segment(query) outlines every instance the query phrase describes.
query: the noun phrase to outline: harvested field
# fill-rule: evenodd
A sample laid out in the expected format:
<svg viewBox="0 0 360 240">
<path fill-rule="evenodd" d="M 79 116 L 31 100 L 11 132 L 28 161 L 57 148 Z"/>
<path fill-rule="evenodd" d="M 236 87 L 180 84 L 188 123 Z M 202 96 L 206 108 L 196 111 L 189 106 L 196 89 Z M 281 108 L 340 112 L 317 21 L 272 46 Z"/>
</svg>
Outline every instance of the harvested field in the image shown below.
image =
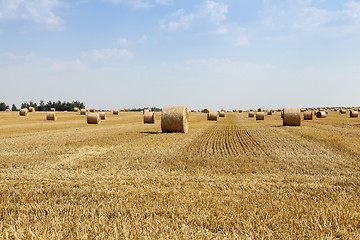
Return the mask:
<svg viewBox="0 0 360 240">
<path fill-rule="evenodd" d="M 25 118 L 15 112 L 5 113 L 1 112 L 0 120 L 0 239 L 214 239 L 360 239 L 360 120 L 338 112 L 330 112 L 326 117 L 302 122 L 300 127 L 283 126 L 279 111 L 267 116 L 264 121 L 257 121 L 246 113 L 228 113 L 217 121 L 206 121 L 206 114 L 194 112 L 189 114 L 189 130 L 187 134 L 161 132 L 161 113 L 157 114 L 155 124 L 143 124 L 143 113 L 122 112 L 117 115 L 110 114 L 100 125 L 87 125 L 87 116 L 72 112 L 57 112 L 57 121 L 46 121 L 46 112 L 35 112 Z"/>
</svg>

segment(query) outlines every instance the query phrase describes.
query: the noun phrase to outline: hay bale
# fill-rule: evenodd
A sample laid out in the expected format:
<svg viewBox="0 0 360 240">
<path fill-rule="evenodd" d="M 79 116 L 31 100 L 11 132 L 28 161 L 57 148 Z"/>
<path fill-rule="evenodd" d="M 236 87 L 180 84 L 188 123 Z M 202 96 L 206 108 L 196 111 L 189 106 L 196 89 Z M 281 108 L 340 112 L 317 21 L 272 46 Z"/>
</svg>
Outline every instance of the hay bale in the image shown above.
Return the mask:
<svg viewBox="0 0 360 240">
<path fill-rule="evenodd" d="M 154 124 L 155 122 L 155 113 L 153 112 L 148 111 L 144 111 L 144 124 Z"/>
<path fill-rule="evenodd" d="M 253 118 L 255 115 L 255 113 L 251 111 L 248 113 L 248 117 L 250 118 Z"/>
<path fill-rule="evenodd" d="M 75 107 L 74 110 L 74 112 L 79 112 L 79 108 Z"/>
<path fill-rule="evenodd" d="M 218 115 L 216 111 L 209 111 L 207 114 L 207 120 L 212 121 L 217 121 L 217 119 Z"/>
<path fill-rule="evenodd" d="M 284 108 L 283 111 L 283 126 L 300 126 L 301 124 L 301 112 L 300 108 Z"/>
<path fill-rule="evenodd" d="M 21 109 L 19 112 L 19 115 L 22 116 L 28 116 L 28 109 L 27 108 L 23 108 L 25 109 Z"/>
<path fill-rule="evenodd" d="M 225 111 L 220 111 L 219 113 L 219 117 L 225 117 Z"/>
<path fill-rule="evenodd" d="M 256 120 L 264 120 L 265 114 L 264 112 L 257 112 L 256 115 Z"/>
<path fill-rule="evenodd" d="M 326 114 L 327 116 L 326 112 L 322 111 L 317 111 L 316 113 L 316 117 L 319 118 L 326 118 Z"/>
<path fill-rule="evenodd" d="M 194 109 L 191 109 L 191 112 L 195 112 Z"/>
<path fill-rule="evenodd" d="M 101 120 L 106 120 L 106 113 L 104 112 L 100 112 L 99 115 Z"/>
<path fill-rule="evenodd" d="M 90 112 L 95 112 L 95 108 L 90 108 Z"/>
<path fill-rule="evenodd" d="M 271 111 L 267 111 L 267 115 L 272 115 L 272 111 L 270 110 Z"/>
<path fill-rule="evenodd" d="M 129 112 L 129 108 L 125 108 L 124 110 L 125 112 Z"/>
<path fill-rule="evenodd" d="M 239 109 L 238 112 L 241 113 L 244 111 L 241 109 Z"/>
<path fill-rule="evenodd" d="M 258 112 L 263 112 L 263 110 L 264 109 L 260 108 L 259 107 Z"/>
<path fill-rule="evenodd" d="M 165 107 L 162 109 L 161 122 L 162 133 L 169 132 L 176 132 L 187 133 L 188 131 L 188 114 L 187 107 L 185 106 L 177 106 L 173 107 Z"/>
<path fill-rule="evenodd" d="M 10 109 L 6 109 L 5 112 L 11 112 L 11 110 Z"/>
<path fill-rule="evenodd" d="M 86 113 L 86 109 L 81 109 L 80 111 L 80 115 L 86 115 L 87 111 Z"/>
<path fill-rule="evenodd" d="M 87 123 L 90 124 L 99 124 L 100 122 L 100 115 L 97 113 L 89 113 L 87 116 Z"/>
<path fill-rule="evenodd" d="M 48 112 L 46 116 L 46 120 L 56 120 L 56 113 L 54 112 Z"/>
<path fill-rule="evenodd" d="M 305 111 L 304 113 L 303 111 L 304 119 L 305 120 L 313 120 L 313 112 L 311 111 Z"/>
<path fill-rule="evenodd" d="M 114 109 L 113 111 L 113 115 L 119 115 L 119 110 L 118 109 Z"/>
<path fill-rule="evenodd" d="M 51 108 L 50 110 L 51 112 L 55 112 L 57 110 L 55 108 Z"/>
<path fill-rule="evenodd" d="M 221 109 L 220 112 L 226 112 L 226 110 L 225 109 Z"/>
<path fill-rule="evenodd" d="M 340 109 L 340 113 L 342 114 L 346 114 L 346 110 L 344 109 Z"/>
<path fill-rule="evenodd" d="M 350 118 L 357 118 L 358 116 L 358 111 L 352 110 L 350 112 Z"/>
<path fill-rule="evenodd" d="M 204 113 L 209 113 L 209 110 L 207 109 L 202 109 L 201 112 Z"/>
<path fill-rule="evenodd" d="M 35 112 L 35 108 L 33 107 L 29 107 L 29 112 Z"/>
</svg>

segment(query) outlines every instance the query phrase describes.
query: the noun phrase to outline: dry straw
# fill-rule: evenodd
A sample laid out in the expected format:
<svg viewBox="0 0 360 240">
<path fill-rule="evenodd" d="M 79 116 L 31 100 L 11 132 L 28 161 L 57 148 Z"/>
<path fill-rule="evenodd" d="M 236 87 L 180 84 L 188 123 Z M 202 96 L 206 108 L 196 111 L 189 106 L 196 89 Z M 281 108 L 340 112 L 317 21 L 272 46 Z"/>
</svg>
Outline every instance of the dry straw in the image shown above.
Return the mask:
<svg viewBox="0 0 360 240">
<path fill-rule="evenodd" d="M 153 112 L 148 111 L 144 111 L 144 124 L 154 124 L 155 122 L 155 113 Z"/>
<path fill-rule="evenodd" d="M 47 112 L 46 119 L 47 120 L 56 120 L 56 113 L 54 112 Z"/>
<path fill-rule="evenodd" d="M 225 111 L 220 111 L 219 113 L 219 117 L 225 117 Z"/>
<path fill-rule="evenodd" d="M 256 115 L 256 120 L 264 120 L 265 116 L 265 113 L 263 112 L 257 112 Z"/>
<path fill-rule="evenodd" d="M 357 118 L 358 116 L 358 111 L 352 110 L 350 112 L 350 118 Z"/>
<path fill-rule="evenodd" d="M 19 112 L 19 115 L 22 116 L 28 116 L 28 109 L 27 108 L 23 108 L 25 109 L 21 109 Z"/>
<path fill-rule="evenodd" d="M 104 112 L 100 112 L 99 115 L 101 120 L 106 120 L 106 113 Z"/>
<path fill-rule="evenodd" d="M 119 115 L 119 110 L 118 109 L 114 109 L 113 111 L 113 115 Z"/>
<path fill-rule="evenodd" d="M 283 111 L 283 125 L 286 126 L 300 126 L 301 124 L 301 112 L 300 108 L 284 108 Z"/>
<path fill-rule="evenodd" d="M 87 116 L 87 123 L 90 124 L 99 124 L 100 122 L 100 115 L 97 113 L 89 113 Z"/>
<path fill-rule="evenodd" d="M 29 107 L 29 112 L 35 112 L 35 108 L 33 107 Z"/>
<path fill-rule="evenodd" d="M 255 115 L 255 113 L 251 111 L 248 113 L 248 117 L 250 118 L 253 118 Z"/>
<path fill-rule="evenodd" d="M 320 111 L 316 112 L 316 117 L 319 118 L 326 118 L 326 114 L 327 115 L 325 111 Z"/>
<path fill-rule="evenodd" d="M 51 112 L 55 112 L 57 110 L 55 108 L 51 108 L 50 110 Z"/>
<path fill-rule="evenodd" d="M 183 106 L 177 106 L 173 107 L 165 107 L 162 109 L 161 122 L 162 133 L 169 132 L 174 132 L 187 133 L 188 131 L 188 114 L 187 107 Z"/>
<path fill-rule="evenodd" d="M 304 120 L 313 120 L 313 112 L 311 111 L 306 111 L 302 114 L 304 115 Z"/>
<path fill-rule="evenodd" d="M 90 112 L 95 112 L 95 108 L 90 108 Z"/>
<path fill-rule="evenodd" d="M 209 111 L 207 114 L 207 120 L 212 121 L 217 121 L 217 117 L 218 115 L 216 111 Z"/>
</svg>

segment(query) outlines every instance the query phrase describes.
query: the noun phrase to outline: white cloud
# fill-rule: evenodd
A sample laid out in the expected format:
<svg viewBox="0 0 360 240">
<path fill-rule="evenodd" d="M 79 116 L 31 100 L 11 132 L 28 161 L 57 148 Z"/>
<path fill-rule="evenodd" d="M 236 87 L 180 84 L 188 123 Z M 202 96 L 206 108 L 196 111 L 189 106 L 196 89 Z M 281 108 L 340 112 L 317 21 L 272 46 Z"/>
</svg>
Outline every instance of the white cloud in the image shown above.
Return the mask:
<svg viewBox="0 0 360 240">
<path fill-rule="evenodd" d="M 357 21 L 360 21 L 360 2 L 352 1 L 350 1 L 345 4 L 345 8 L 344 13 L 348 16 Z"/>
<path fill-rule="evenodd" d="M 133 55 L 131 52 L 125 49 L 111 48 L 107 48 L 103 49 L 96 49 L 89 52 L 82 52 L 81 55 L 84 58 L 88 58 L 90 57 L 94 59 L 101 59 L 119 57 L 132 57 Z"/>
<path fill-rule="evenodd" d="M 26 60 L 30 60 L 35 58 L 36 56 L 36 54 L 32 53 L 25 55 L 20 55 L 8 52 L 9 53 L 5 53 L 1 55 L 0 54 L 1 59 L 12 61 Z"/>
<path fill-rule="evenodd" d="M 5 21 L 18 20 L 18 19 L 31 21 L 49 26 L 58 26 L 62 24 L 63 20 L 53 12 L 55 8 L 59 7 L 62 4 L 57 0 L 0 0 L 0 21 Z"/>
<path fill-rule="evenodd" d="M 166 6 L 172 5 L 173 1 L 172 3 L 172 0 L 156 0 L 156 3 L 163 5 L 168 5 Z"/>
<path fill-rule="evenodd" d="M 148 38 L 146 37 L 148 36 L 144 35 L 142 36 L 137 40 L 133 41 L 126 38 L 120 38 L 115 41 L 114 45 L 122 47 L 128 47 L 133 46 L 138 44 L 142 44 L 146 42 Z"/>
<path fill-rule="evenodd" d="M 128 5 L 135 8 L 147 8 L 152 6 L 149 2 L 142 0 L 104 0 L 102 1 L 108 2 L 114 4 Z"/>
<path fill-rule="evenodd" d="M 248 39 L 248 37 L 246 36 L 241 36 L 237 38 L 236 41 L 236 45 L 241 46 L 247 46 L 249 42 Z"/>
<path fill-rule="evenodd" d="M 69 71 L 73 70 L 75 71 L 79 71 L 88 70 L 87 65 L 79 60 L 74 60 L 72 61 L 55 61 L 55 62 L 51 64 L 50 69 L 53 71 L 65 71 L 63 70 Z"/>
<path fill-rule="evenodd" d="M 212 21 L 216 23 L 216 24 L 220 24 L 222 22 L 227 19 L 228 6 L 222 3 L 220 3 L 213 1 L 207 0 L 204 5 L 204 7 L 205 15 L 209 15 Z"/>
</svg>

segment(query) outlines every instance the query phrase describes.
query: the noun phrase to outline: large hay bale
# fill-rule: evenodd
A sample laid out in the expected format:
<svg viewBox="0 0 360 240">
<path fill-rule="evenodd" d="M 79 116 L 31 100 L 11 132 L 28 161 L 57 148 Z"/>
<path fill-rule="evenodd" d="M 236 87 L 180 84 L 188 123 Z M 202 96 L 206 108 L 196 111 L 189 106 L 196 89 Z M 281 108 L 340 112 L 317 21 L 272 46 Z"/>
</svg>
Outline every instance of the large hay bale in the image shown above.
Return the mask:
<svg viewBox="0 0 360 240">
<path fill-rule="evenodd" d="M 90 108 L 90 112 L 95 112 L 95 108 Z"/>
<path fill-rule="evenodd" d="M 218 115 L 216 111 L 209 111 L 207 114 L 207 120 L 212 121 L 217 121 L 217 119 Z"/>
<path fill-rule="evenodd" d="M 55 112 L 57 110 L 55 108 L 51 108 L 50 110 L 51 112 Z"/>
<path fill-rule="evenodd" d="M 29 112 L 35 112 L 35 108 L 33 107 L 29 107 Z"/>
<path fill-rule="evenodd" d="M 75 107 L 74 110 L 74 112 L 79 112 L 79 108 Z"/>
<path fill-rule="evenodd" d="M 81 109 L 80 111 L 80 115 L 86 115 L 87 112 L 86 109 Z"/>
<path fill-rule="evenodd" d="M 21 109 L 19 112 L 19 115 L 22 116 L 28 116 L 28 109 L 27 108 L 23 108 L 25 109 Z"/>
<path fill-rule="evenodd" d="M 100 112 L 99 115 L 101 120 L 106 120 L 106 113 L 104 112 Z"/>
<path fill-rule="evenodd" d="M 119 110 L 118 109 L 114 109 L 113 111 L 113 115 L 119 115 Z"/>
<path fill-rule="evenodd" d="M 219 117 L 225 117 L 225 111 L 220 111 L 219 113 Z"/>
<path fill-rule="evenodd" d="M 283 111 L 283 125 L 286 126 L 300 126 L 301 124 L 301 112 L 300 108 L 284 108 Z"/>
<path fill-rule="evenodd" d="M 352 110 L 350 112 L 350 118 L 357 118 L 358 116 L 358 111 Z"/>
<path fill-rule="evenodd" d="M 313 112 L 311 111 L 305 111 L 304 113 L 303 111 L 304 119 L 305 120 L 313 120 Z"/>
<path fill-rule="evenodd" d="M 251 111 L 248 113 L 248 117 L 250 118 L 253 118 L 255 115 L 255 113 Z"/>
<path fill-rule="evenodd" d="M 256 112 L 256 120 L 264 120 L 265 116 L 265 113 L 263 112 Z"/>
<path fill-rule="evenodd" d="M 54 112 L 47 112 L 46 119 L 47 120 L 56 120 L 56 113 Z"/>
<path fill-rule="evenodd" d="M 172 107 L 165 107 L 162 109 L 161 122 L 162 133 L 169 132 L 174 132 L 187 133 L 188 131 L 188 114 L 187 107 L 183 106 L 176 106 Z"/>
<path fill-rule="evenodd" d="M 325 111 L 317 111 L 316 113 L 316 117 L 319 118 L 326 118 L 326 114 L 327 115 Z"/>
<path fill-rule="evenodd" d="M 144 112 L 144 124 L 154 124 L 155 122 L 155 112 L 145 111 Z"/>
<path fill-rule="evenodd" d="M 97 113 L 88 113 L 87 118 L 87 123 L 90 124 L 99 124 L 100 122 L 100 115 Z"/>
</svg>

